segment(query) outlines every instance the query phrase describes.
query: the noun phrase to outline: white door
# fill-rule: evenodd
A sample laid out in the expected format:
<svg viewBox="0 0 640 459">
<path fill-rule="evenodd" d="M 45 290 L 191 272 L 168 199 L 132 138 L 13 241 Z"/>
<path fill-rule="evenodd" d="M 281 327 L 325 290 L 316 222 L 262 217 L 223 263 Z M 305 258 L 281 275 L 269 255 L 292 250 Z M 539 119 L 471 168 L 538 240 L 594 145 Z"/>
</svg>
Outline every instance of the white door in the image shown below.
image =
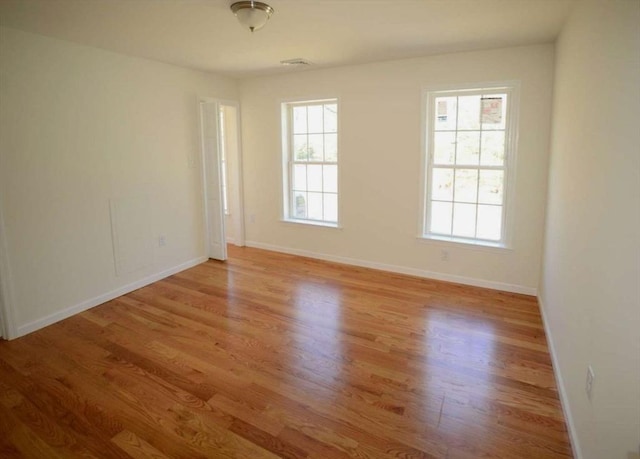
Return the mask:
<svg viewBox="0 0 640 459">
<path fill-rule="evenodd" d="M 203 147 L 203 170 L 205 209 L 207 254 L 210 259 L 227 260 L 227 254 L 224 221 L 225 220 L 222 196 L 220 147 L 219 149 L 220 137 L 218 131 L 218 104 L 215 102 L 201 101 L 201 110 L 202 139 Z"/>
</svg>

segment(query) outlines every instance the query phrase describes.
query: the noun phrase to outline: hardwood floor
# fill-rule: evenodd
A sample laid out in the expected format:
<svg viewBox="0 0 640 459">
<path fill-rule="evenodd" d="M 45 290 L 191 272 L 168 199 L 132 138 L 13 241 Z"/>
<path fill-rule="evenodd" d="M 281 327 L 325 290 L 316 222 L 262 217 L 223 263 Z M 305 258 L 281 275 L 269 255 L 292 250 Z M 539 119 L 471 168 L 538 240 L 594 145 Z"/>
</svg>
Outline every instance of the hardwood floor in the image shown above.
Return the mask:
<svg viewBox="0 0 640 459">
<path fill-rule="evenodd" d="M 230 247 L 229 262 L 209 261 L 22 338 L 0 344 L 0 457 L 59 458 L 83 457 L 186 458 L 480 458 L 564 458 L 572 456 L 536 298 L 324 262 L 254 249 Z"/>
</svg>

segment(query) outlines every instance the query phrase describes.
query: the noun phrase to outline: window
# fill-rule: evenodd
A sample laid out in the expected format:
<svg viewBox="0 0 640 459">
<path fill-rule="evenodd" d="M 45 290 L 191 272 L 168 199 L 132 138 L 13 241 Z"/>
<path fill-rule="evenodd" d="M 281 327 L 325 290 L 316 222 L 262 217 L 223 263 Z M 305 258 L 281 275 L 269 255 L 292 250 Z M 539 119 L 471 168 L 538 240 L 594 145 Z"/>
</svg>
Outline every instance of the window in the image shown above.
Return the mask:
<svg viewBox="0 0 640 459">
<path fill-rule="evenodd" d="M 515 84 L 471 89 L 426 92 L 425 148 L 426 160 L 424 200 L 423 237 L 494 246 L 508 246 L 508 224 L 510 193 L 509 189 L 513 187 L 513 173 L 511 169 L 515 154 L 515 100 L 517 96 Z"/>
<path fill-rule="evenodd" d="M 284 216 L 285 220 L 330 226 L 338 226 L 338 105 L 336 99 L 287 103 L 282 104 L 283 126 L 283 138 Z"/>
</svg>

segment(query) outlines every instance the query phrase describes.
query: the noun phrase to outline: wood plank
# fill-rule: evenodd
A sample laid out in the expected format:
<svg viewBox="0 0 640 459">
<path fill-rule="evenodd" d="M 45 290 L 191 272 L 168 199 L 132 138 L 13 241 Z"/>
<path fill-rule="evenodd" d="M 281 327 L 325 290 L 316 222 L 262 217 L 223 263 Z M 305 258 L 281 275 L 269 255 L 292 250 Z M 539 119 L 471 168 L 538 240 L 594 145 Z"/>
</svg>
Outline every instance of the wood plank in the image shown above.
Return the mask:
<svg viewBox="0 0 640 459">
<path fill-rule="evenodd" d="M 475 458 L 479 457 L 568 458 L 572 455 L 538 305 L 533 297 L 430 280 L 231 245 L 228 262 L 208 261 L 22 338 L 0 344 L 0 456 L 4 457 L 265 458 Z"/>
</svg>

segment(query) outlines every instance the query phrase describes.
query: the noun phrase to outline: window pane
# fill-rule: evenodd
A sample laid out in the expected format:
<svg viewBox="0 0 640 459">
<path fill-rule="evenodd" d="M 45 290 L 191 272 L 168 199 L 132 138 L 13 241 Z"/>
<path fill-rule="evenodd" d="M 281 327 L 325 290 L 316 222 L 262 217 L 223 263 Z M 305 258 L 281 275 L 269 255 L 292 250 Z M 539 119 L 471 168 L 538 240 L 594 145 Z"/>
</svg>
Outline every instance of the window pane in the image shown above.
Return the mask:
<svg viewBox="0 0 640 459">
<path fill-rule="evenodd" d="M 455 171 L 455 193 L 454 198 L 456 202 L 468 202 L 475 203 L 477 200 L 478 174 L 478 170 L 468 169 L 459 169 Z"/>
<path fill-rule="evenodd" d="M 454 203 L 453 228 L 452 234 L 456 236 L 467 237 L 475 237 L 475 229 L 476 205 L 472 204 L 466 204 Z"/>
<path fill-rule="evenodd" d="M 308 137 L 308 143 L 309 161 L 323 161 L 323 134 L 310 134 Z"/>
<path fill-rule="evenodd" d="M 307 185 L 306 175 L 306 171 L 307 165 L 300 165 L 296 164 L 294 165 L 293 184 L 293 190 L 306 191 Z"/>
<path fill-rule="evenodd" d="M 323 133 L 323 107 L 324 106 L 320 105 L 307 106 L 308 120 L 308 127 L 309 133 Z"/>
<path fill-rule="evenodd" d="M 293 133 L 307 133 L 307 108 L 303 106 L 304 107 L 293 107 Z"/>
<path fill-rule="evenodd" d="M 436 200 L 449 201 L 453 201 L 453 169 L 443 168 L 434 168 L 432 174 L 432 187 L 431 191 L 432 195 L 432 199 Z"/>
<path fill-rule="evenodd" d="M 299 134 L 293 136 L 294 146 L 294 159 L 297 161 L 306 161 L 308 156 L 307 134 Z"/>
<path fill-rule="evenodd" d="M 336 223 L 338 216 L 338 123 L 337 115 L 338 105 L 336 100 L 330 100 L 325 103 L 316 101 L 285 104 L 287 119 L 290 123 L 287 127 L 290 142 L 287 146 L 288 150 L 283 152 L 286 162 L 283 162 L 285 174 L 289 177 L 287 194 L 290 198 L 286 218 L 321 221 Z"/>
<path fill-rule="evenodd" d="M 462 96 L 458 98 L 458 123 L 457 130 L 480 129 L 480 95 L 475 96 Z"/>
<path fill-rule="evenodd" d="M 481 106 L 482 114 L 481 121 L 483 130 L 505 129 L 507 98 L 507 94 L 496 94 L 492 95 L 486 95 L 482 97 Z"/>
<path fill-rule="evenodd" d="M 455 156 L 455 146 L 456 132 L 436 132 L 434 135 L 434 164 L 453 164 Z"/>
<path fill-rule="evenodd" d="M 458 132 L 457 137 L 456 164 L 471 165 L 475 165 L 479 164 L 480 138 L 480 131 L 472 131 L 470 132 Z"/>
<path fill-rule="evenodd" d="M 302 192 L 294 192 L 293 195 L 293 210 L 292 208 L 294 218 L 307 218 L 307 202 L 306 193 Z"/>
<path fill-rule="evenodd" d="M 338 189 L 337 169 L 337 165 L 323 165 L 323 191 L 326 192 L 337 193 Z"/>
<path fill-rule="evenodd" d="M 477 237 L 479 238 L 497 241 L 501 239 L 502 213 L 502 206 L 479 205 L 478 210 Z"/>
<path fill-rule="evenodd" d="M 337 194 L 329 193 L 323 195 L 324 199 L 323 217 L 324 221 L 337 222 L 338 216 L 338 211 Z"/>
<path fill-rule="evenodd" d="M 482 133 L 481 162 L 482 165 L 504 165 L 504 153 L 505 131 L 487 131 Z"/>
<path fill-rule="evenodd" d="M 308 216 L 307 218 L 315 220 L 322 220 L 323 216 L 323 197 L 322 193 L 318 193 L 308 192 Z"/>
<path fill-rule="evenodd" d="M 324 106 L 324 132 L 337 132 L 337 104 L 328 104 Z"/>
<path fill-rule="evenodd" d="M 489 170 L 481 170 L 480 174 L 479 191 L 478 202 L 486 204 L 502 204 L 503 196 L 503 187 L 504 175 L 503 171 Z"/>
<path fill-rule="evenodd" d="M 325 134 L 324 139 L 325 140 L 324 147 L 324 160 L 329 162 L 333 162 L 337 161 L 337 134 Z"/>
<path fill-rule="evenodd" d="M 436 131 L 441 130 L 456 130 L 456 119 L 457 97 L 437 97 L 435 100 L 435 113 L 434 126 Z"/>
<path fill-rule="evenodd" d="M 324 166 L 318 165 L 309 165 L 307 172 L 307 191 L 315 191 L 322 192 L 322 167 Z"/>
<path fill-rule="evenodd" d="M 451 235 L 452 215 L 452 203 L 432 201 L 431 206 L 431 225 L 430 231 L 433 233 L 445 235 Z"/>
</svg>

